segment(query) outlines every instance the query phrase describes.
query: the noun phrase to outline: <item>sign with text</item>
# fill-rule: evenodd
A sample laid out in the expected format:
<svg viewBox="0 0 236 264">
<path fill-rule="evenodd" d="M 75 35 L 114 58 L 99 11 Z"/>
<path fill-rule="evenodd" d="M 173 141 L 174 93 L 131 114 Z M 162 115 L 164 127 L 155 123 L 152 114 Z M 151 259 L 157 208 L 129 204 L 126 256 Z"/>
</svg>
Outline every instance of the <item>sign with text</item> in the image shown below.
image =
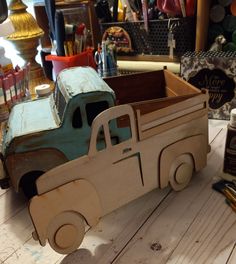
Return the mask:
<svg viewBox="0 0 236 264">
<path fill-rule="evenodd" d="M 236 52 L 230 52 L 232 53 L 224 52 L 209 52 L 189 52 L 182 56 L 181 61 L 181 76 L 190 83 L 196 87 L 200 89 L 204 88 L 209 91 L 209 118 L 218 119 L 222 119 L 229 120 L 230 114 L 231 109 L 236 108 L 236 99 L 235 94 L 236 82 Z"/>
<path fill-rule="evenodd" d="M 202 69 L 193 77 L 189 78 L 189 83 L 199 88 L 204 88 L 208 89 L 209 93 L 209 107 L 213 109 L 216 109 L 222 107 L 225 103 L 229 102 L 234 98 L 234 94 L 235 84 L 233 79 L 228 77 L 225 73 L 225 72 L 220 69 L 212 69 L 214 70 L 206 69 Z"/>
</svg>

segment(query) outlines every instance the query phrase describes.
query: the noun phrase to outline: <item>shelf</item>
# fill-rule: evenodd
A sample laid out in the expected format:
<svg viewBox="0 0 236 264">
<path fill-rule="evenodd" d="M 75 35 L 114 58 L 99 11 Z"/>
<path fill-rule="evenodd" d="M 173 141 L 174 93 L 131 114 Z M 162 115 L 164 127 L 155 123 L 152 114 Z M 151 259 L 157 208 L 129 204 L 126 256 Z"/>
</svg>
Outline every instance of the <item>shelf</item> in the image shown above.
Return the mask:
<svg viewBox="0 0 236 264">
<path fill-rule="evenodd" d="M 175 57 L 172 59 L 167 55 L 148 55 L 144 54 L 146 55 L 142 55 L 126 56 L 118 56 L 118 60 L 125 61 L 123 60 L 134 61 L 144 61 L 161 62 L 179 62 L 180 60 L 180 58 L 179 57 Z"/>
</svg>

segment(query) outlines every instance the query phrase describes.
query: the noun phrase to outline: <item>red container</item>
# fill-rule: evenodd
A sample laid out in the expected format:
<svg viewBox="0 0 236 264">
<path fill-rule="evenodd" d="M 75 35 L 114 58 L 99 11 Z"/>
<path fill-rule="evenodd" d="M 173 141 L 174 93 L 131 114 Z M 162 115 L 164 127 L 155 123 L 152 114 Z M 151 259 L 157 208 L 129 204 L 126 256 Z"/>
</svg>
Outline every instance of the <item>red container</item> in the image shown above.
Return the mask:
<svg viewBox="0 0 236 264">
<path fill-rule="evenodd" d="M 95 69 L 96 69 L 96 65 L 94 59 L 92 51 L 85 51 L 81 53 L 73 56 L 62 56 L 52 55 L 48 55 L 44 58 L 48 61 L 52 61 L 53 67 L 54 72 L 56 76 L 57 76 L 60 71 L 66 68 L 78 66 L 89 66 Z"/>
</svg>

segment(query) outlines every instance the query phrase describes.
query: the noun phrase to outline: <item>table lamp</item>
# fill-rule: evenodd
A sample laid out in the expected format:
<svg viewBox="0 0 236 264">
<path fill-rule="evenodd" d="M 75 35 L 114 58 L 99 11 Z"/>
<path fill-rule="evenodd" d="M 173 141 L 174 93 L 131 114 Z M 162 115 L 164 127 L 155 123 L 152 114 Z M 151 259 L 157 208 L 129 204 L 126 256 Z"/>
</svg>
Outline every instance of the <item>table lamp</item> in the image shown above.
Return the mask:
<svg viewBox="0 0 236 264">
<path fill-rule="evenodd" d="M 27 11 L 28 6 L 23 3 L 22 0 L 10 0 L 8 8 L 10 12 L 9 16 L 8 16 L 14 26 L 15 30 L 12 34 L 8 35 L 6 38 L 8 40 L 14 45 L 20 56 L 24 61 L 26 63 L 30 62 L 30 80 L 29 87 L 32 98 L 36 96 L 34 88 L 38 85 L 50 82 L 50 80 L 46 79 L 42 68 L 40 64 L 36 62 L 35 58 L 38 52 L 37 48 L 39 44 L 39 39 L 44 33 L 42 29 L 38 25 L 34 17 L 29 13 Z"/>
</svg>

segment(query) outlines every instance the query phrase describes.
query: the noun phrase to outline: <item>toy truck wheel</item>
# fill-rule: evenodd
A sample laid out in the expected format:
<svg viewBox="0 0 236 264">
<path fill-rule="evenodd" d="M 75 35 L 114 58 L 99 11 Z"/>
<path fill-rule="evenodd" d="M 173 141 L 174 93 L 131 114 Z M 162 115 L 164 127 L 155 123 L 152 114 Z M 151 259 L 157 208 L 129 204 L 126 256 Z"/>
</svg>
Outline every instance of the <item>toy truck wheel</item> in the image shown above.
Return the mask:
<svg viewBox="0 0 236 264">
<path fill-rule="evenodd" d="M 57 252 L 61 254 L 68 254 L 72 252 L 77 249 L 80 245 L 84 237 L 85 230 L 85 226 L 83 217 L 77 213 L 75 212 L 65 212 L 56 216 L 52 221 L 49 226 L 48 231 L 48 238 L 50 246 Z"/>
<path fill-rule="evenodd" d="M 170 171 L 170 177 L 169 179 L 171 187 L 176 191 L 179 191 L 185 188 L 189 183 L 192 177 L 194 169 L 194 163 L 192 158 L 191 155 L 187 154 L 182 154 L 176 159 L 175 160 L 171 166 Z"/>
</svg>

